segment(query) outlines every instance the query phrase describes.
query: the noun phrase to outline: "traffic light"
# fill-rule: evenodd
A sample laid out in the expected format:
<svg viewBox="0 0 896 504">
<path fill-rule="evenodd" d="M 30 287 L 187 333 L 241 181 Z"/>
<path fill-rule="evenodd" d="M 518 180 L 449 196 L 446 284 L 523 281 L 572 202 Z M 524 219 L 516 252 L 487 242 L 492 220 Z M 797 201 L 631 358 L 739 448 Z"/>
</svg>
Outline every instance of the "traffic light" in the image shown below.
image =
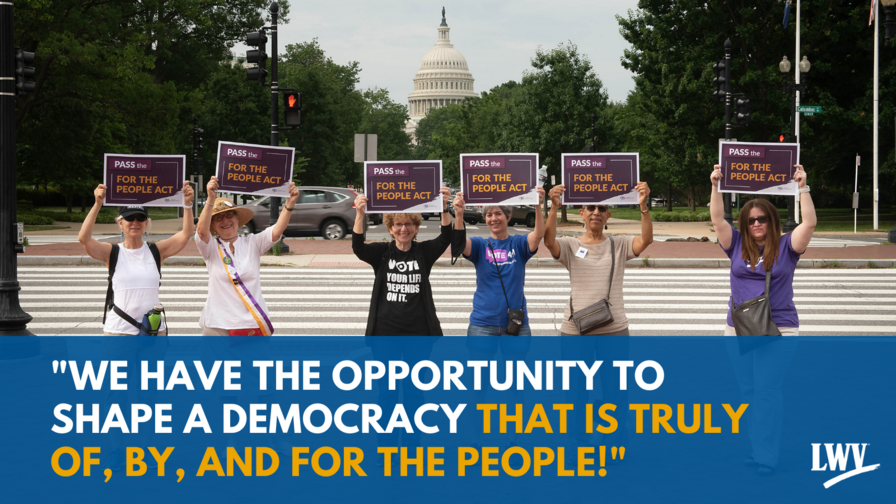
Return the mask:
<svg viewBox="0 0 896 504">
<path fill-rule="evenodd" d="M 779 142 L 783 143 L 785 140 L 785 134 L 781 133 L 779 137 Z"/>
<path fill-rule="evenodd" d="M 287 92 L 283 94 L 284 100 L 284 118 L 286 126 L 300 127 L 302 124 L 302 117 L 301 113 L 302 101 L 301 93 L 295 92 Z"/>
<path fill-rule="evenodd" d="M 31 66 L 26 66 L 34 63 L 36 53 L 24 51 L 17 47 L 15 48 L 16 70 L 16 85 L 17 93 L 21 95 L 35 91 L 35 83 L 27 80 L 35 77 L 35 68 Z"/>
<path fill-rule="evenodd" d="M 716 75 L 712 83 L 716 86 L 716 90 L 713 94 L 713 97 L 720 101 L 724 102 L 726 99 L 726 85 L 727 81 L 726 76 L 726 63 L 724 59 L 719 61 L 713 65 L 713 69 Z"/>
<path fill-rule="evenodd" d="M 247 34 L 246 41 L 247 45 L 258 49 L 247 50 L 247 63 L 256 64 L 256 67 L 247 68 L 247 78 L 250 80 L 257 80 L 264 85 L 268 73 L 265 67 L 268 56 L 265 51 L 267 42 L 267 37 L 264 31 L 260 31 Z"/>
<path fill-rule="evenodd" d="M 750 102 L 749 98 L 745 97 L 741 97 L 736 100 L 736 113 L 737 123 L 742 126 L 748 126 L 750 121 L 751 115 L 750 106 Z"/>
</svg>

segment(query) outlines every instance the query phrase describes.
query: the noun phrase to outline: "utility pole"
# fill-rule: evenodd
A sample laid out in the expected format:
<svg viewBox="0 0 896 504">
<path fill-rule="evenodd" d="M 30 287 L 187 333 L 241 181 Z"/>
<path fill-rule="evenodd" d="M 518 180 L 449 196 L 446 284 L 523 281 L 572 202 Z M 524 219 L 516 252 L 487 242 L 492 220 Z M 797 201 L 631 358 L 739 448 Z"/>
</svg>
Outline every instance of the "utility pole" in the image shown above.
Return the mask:
<svg viewBox="0 0 896 504">
<path fill-rule="evenodd" d="M 17 58 L 21 63 L 29 63 L 34 57 L 33 53 L 18 52 L 14 46 L 14 10 L 12 1 L 0 2 L 0 336 L 32 336 L 26 326 L 33 318 L 21 308 L 19 297 L 20 286 L 17 279 L 16 172 L 16 145 L 15 116 L 16 96 L 34 90 L 34 82 L 24 82 L 25 78 L 33 75 L 33 68 L 22 69 L 21 87 L 17 86 L 16 69 Z M 40 346 L 37 339 L 14 343 L 10 349 L 10 343 L 4 343 L 1 358 L 19 358 L 38 354 Z"/>
<path fill-rule="evenodd" d="M 725 140 L 731 140 L 732 134 L 731 108 L 732 104 L 731 81 L 731 40 L 727 38 L 724 44 L 725 56 L 722 64 L 721 73 L 722 82 L 719 83 L 717 77 L 717 84 L 724 84 L 722 88 L 718 90 L 716 95 L 718 99 L 720 90 L 724 94 L 725 110 Z M 723 200 L 723 204 L 725 211 L 724 218 L 729 224 L 733 226 L 733 217 L 731 211 L 731 193 L 722 193 Z"/>
</svg>

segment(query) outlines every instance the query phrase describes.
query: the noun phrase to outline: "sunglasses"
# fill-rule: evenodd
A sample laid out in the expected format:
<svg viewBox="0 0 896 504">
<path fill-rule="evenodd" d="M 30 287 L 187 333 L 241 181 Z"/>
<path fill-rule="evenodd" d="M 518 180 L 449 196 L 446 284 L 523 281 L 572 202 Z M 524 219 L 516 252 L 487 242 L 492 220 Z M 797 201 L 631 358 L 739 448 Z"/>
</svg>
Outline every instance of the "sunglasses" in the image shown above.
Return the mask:
<svg viewBox="0 0 896 504">
<path fill-rule="evenodd" d="M 750 217 L 748 220 L 748 226 L 752 226 L 757 222 L 761 225 L 767 224 L 769 222 L 769 218 L 766 216 L 761 216 L 759 217 Z"/>
<path fill-rule="evenodd" d="M 123 218 L 124 220 L 128 222 L 132 222 L 135 220 L 138 222 L 143 222 L 147 221 L 147 216 L 142 214 L 135 214 L 137 215 L 132 215 L 124 217 Z"/>
<path fill-rule="evenodd" d="M 605 213 L 608 212 L 608 206 L 604 205 L 588 205 L 584 207 L 585 210 L 592 213 L 596 211 L 595 210 L 601 213 Z"/>
<path fill-rule="evenodd" d="M 234 211 L 229 211 L 213 216 L 213 221 L 216 222 L 220 222 L 225 219 L 229 219 L 233 218 L 236 214 L 236 212 Z"/>
</svg>

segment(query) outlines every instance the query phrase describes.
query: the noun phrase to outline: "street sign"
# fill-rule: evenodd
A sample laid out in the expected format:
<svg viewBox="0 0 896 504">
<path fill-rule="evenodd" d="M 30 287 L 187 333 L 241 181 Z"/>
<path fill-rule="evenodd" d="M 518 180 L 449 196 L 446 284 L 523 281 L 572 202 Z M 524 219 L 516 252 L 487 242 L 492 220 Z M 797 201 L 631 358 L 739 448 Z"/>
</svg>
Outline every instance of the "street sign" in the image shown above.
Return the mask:
<svg viewBox="0 0 896 504">
<path fill-rule="evenodd" d="M 797 106 L 797 113 L 803 113 L 807 115 L 811 115 L 815 113 L 822 113 L 822 106 Z"/>
</svg>

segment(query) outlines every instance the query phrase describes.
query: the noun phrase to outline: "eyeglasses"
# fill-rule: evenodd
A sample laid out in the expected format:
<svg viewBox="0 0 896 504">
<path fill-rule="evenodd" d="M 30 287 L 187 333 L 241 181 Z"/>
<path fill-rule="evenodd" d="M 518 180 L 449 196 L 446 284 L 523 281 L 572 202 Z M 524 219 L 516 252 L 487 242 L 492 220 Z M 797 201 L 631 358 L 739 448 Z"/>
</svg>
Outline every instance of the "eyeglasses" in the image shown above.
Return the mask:
<svg viewBox="0 0 896 504">
<path fill-rule="evenodd" d="M 229 219 L 233 218 L 236 214 L 236 212 L 234 211 L 229 211 L 213 216 L 213 221 L 216 222 L 220 222 L 224 219 Z"/>
<path fill-rule="evenodd" d="M 416 226 L 412 223 L 395 223 L 391 226 L 394 228 L 405 228 L 410 229 Z"/>
<path fill-rule="evenodd" d="M 143 222 L 147 221 L 147 216 L 142 214 L 137 214 L 133 215 L 130 215 L 122 218 L 128 222 L 132 222 L 135 220 L 138 222 Z"/>
<path fill-rule="evenodd" d="M 608 212 L 608 206 L 604 205 L 588 205 L 584 207 L 588 212 L 592 212 L 592 214 L 596 210 L 601 213 L 605 213 Z"/>
<path fill-rule="evenodd" d="M 748 226 L 752 226 L 757 222 L 761 225 L 768 224 L 769 220 L 768 216 L 762 216 L 758 217 L 750 217 L 748 220 Z"/>
</svg>

